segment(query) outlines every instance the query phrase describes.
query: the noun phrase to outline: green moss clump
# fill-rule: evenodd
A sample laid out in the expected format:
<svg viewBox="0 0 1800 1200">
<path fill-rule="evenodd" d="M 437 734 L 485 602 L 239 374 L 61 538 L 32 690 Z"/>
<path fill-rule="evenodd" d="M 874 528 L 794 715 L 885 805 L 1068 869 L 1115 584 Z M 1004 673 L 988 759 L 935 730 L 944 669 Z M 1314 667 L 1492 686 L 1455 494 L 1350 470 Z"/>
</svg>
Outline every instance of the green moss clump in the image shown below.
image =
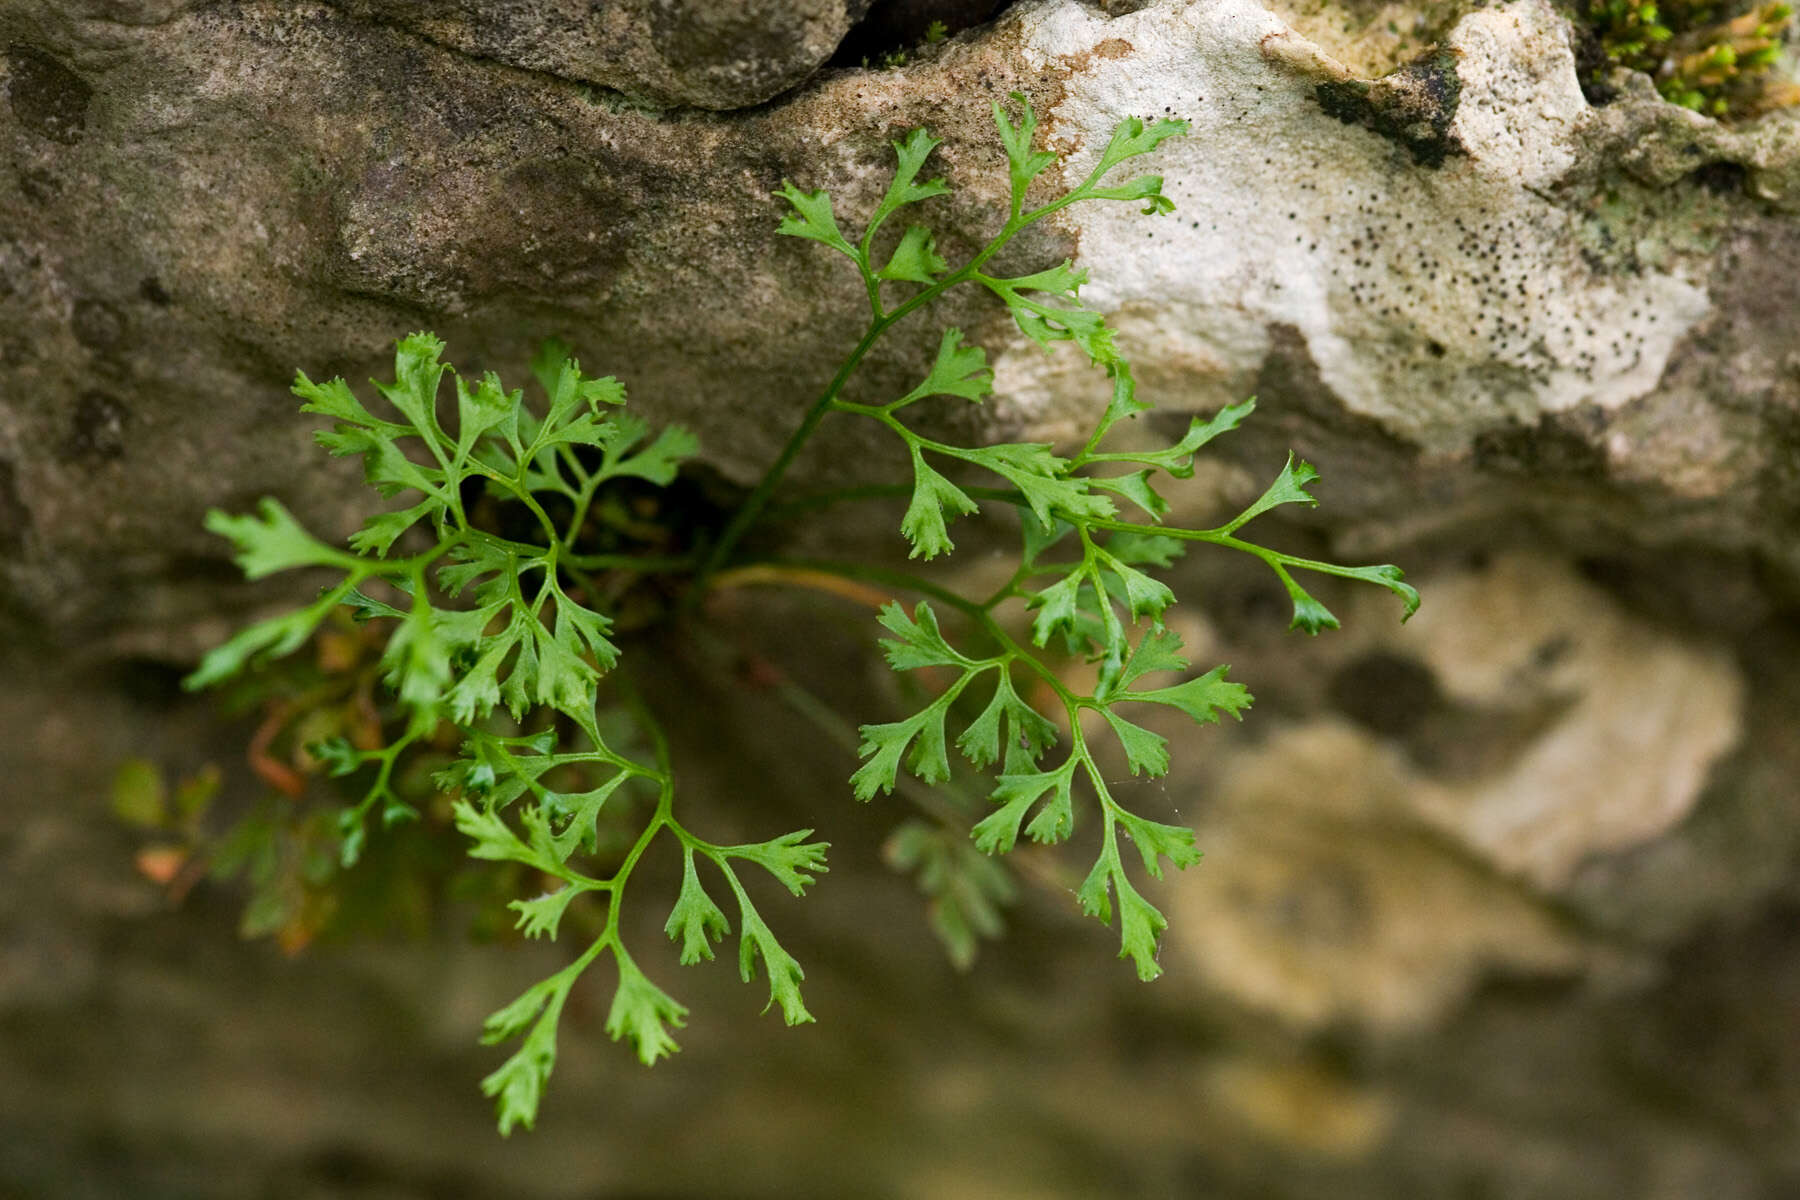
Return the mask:
<svg viewBox="0 0 1800 1200">
<path fill-rule="evenodd" d="M 1599 76 L 1615 65 L 1650 75 L 1665 100 L 1717 118 L 1744 119 L 1800 102 L 1800 87 L 1771 70 L 1793 25 L 1794 9 L 1789 3 L 1723 0 L 1588 0 L 1584 15 L 1604 57 L 1588 82 L 1600 84 Z"/>
</svg>

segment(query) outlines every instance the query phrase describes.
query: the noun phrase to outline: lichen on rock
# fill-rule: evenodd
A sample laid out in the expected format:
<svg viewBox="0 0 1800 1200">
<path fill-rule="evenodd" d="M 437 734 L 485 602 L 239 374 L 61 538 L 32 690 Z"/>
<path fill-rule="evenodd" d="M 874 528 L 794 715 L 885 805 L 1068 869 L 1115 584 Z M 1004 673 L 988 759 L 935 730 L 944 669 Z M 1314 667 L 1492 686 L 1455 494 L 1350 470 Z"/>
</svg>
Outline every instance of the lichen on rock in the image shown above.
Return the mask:
<svg viewBox="0 0 1800 1200">
<path fill-rule="evenodd" d="M 1458 55 L 1450 49 L 1434 49 L 1398 70 L 1372 82 L 1360 80 L 1327 80 L 1316 85 L 1315 94 L 1323 111 L 1345 123 L 1361 125 L 1402 145 L 1419 166 L 1440 167 L 1449 155 L 1467 153 L 1451 133 L 1462 89 L 1458 73 Z"/>
</svg>

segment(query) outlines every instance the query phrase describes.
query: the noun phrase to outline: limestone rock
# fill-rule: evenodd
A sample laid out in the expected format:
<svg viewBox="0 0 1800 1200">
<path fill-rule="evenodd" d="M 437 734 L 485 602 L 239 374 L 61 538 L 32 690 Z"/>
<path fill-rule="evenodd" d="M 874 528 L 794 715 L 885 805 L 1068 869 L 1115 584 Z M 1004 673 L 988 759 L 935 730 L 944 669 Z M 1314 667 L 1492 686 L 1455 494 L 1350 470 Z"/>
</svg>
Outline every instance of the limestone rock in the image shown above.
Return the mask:
<svg viewBox="0 0 1800 1200">
<path fill-rule="evenodd" d="M 1083 62 L 1056 111 L 1052 134 L 1084 149 L 1101 145 L 1116 113 L 1169 107 L 1196 122 L 1195 136 L 1173 144 L 1162 167 L 1180 216 L 1150 228 L 1119 211 L 1080 215 L 1083 259 L 1100 265 L 1092 291 L 1109 306 L 1155 314 L 1132 342 L 1154 346 L 1165 336 L 1213 348 L 1214 378 L 1190 378 L 1186 398 L 1198 406 L 1247 391 L 1276 326 L 1297 329 L 1328 390 L 1346 407 L 1429 451 L 1465 450 L 1481 430 L 1577 409 L 1616 410 L 1651 391 L 1679 342 L 1709 311 L 1701 249 L 1658 240 L 1656 263 L 1629 262 L 1596 246 L 1607 223 L 1570 198 L 1547 193 L 1576 162 L 1577 135 L 1587 117 L 1564 24 L 1547 4 L 1525 3 L 1473 13 L 1452 29 L 1441 52 L 1384 80 L 1362 81 L 1256 4 L 1248 1 L 1156 11 L 1108 23 L 1072 5 L 1037 9 L 1026 25 L 1026 53 L 1046 65 Z M 1017 381 L 1014 402 L 1040 409 L 1070 388 Z M 1092 54 L 1107 39 L 1124 39 L 1133 50 L 1114 58 Z"/>
</svg>

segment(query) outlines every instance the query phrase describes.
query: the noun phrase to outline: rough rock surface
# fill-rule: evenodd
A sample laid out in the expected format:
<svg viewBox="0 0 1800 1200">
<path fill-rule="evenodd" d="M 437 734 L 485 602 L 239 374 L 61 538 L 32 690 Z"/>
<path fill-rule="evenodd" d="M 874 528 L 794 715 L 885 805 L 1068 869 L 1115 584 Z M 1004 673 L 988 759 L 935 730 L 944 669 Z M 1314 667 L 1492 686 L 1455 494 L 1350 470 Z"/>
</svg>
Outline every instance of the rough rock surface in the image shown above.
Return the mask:
<svg viewBox="0 0 1800 1200">
<path fill-rule="evenodd" d="M 1800 123 L 1784 112 L 1735 130 L 1661 103 L 1641 79 L 1600 109 L 1582 99 L 1568 25 L 1542 0 L 1424 11 L 1395 4 L 1033 1 L 879 71 L 821 68 L 866 6 L 851 0 L 776 3 L 0 0 L 0 923 L 0 1077 L 0 1191 L 79 1196 L 715 1195 L 725 1171 L 744 1195 L 1779 1197 L 1800 1192 L 1800 874 L 1800 622 Z M 783 752 L 815 735 L 727 680 L 670 670 L 662 701 L 686 709 L 684 784 L 728 814 L 816 826 L 835 844 L 830 882 L 789 915 L 822 1029 L 759 1025 L 728 970 L 692 974 L 687 1051 L 646 1078 L 601 1036 L 598 992 L 572 1019 L 545 1124 L 529 1142 L 490 1140 L 471 1030 L 531 969 L 515 955 L 439 941 L 286 959 L 230 940 L 230 897 L 209 888 L 167 913 L 103 810 L 106 774 L 125 754 L 234 763 L 244 737 L 165 685 L 265 593 L 238 586 L 200 516 L 272 493 L 321 531 L 350 528 L 363 502 L 353 468 L 320 460 L 286 390 L 291 374 L 371 376 L 399 333 L 434 327 L 460 366 L 518 376 L 536 339 L 562 332 L 654 419 L 689 423 L 726 479 L 752 481 L 860 330 L 861 287 L 815 246 L 774 236 L 775 186 L 829 187 L 846 219 L 877 199 L 892 137 L 927 124 L 954 195 L 922 207 L 952 260 L 980 242 L 1003 198 L 988 105 L 1020 90 L 1078 173 L 1125 113 L 1184 115 L 1195 131 L 1158 154 L 1175 215 L 1080 209 L 1008 251 L 1020 270 L 1074 257 L 1163 413 L 1146 437 L 1253 392 L 1261 409 L 1174 498 L 1196 522 L 1256 494 L 1293 446 L 1322 468 L 1321 508 L 1267 535 L 1300 551 L 1405 563 L 1427 606 L 1402 628 L 1388 598 L 1322 589 L 1346 628 L 1312 641 L 1288 633 L 1280 588 L 1249 569 L 1196 556 L 1176 582 L 1196 658 L 1230 662 L 1259 698 L 1242 727 L 1170 728 L 1180 773 L 1125 797 L 1198 829 L 1207 862 L 1164 886 L 1167 979 L 1139 988 L 1055 886 L 1029 888 L 1011 939 L 958 979 L 928 941 L 911 888 L 874 867 L 892 811 L 849 808 L 845 760 Z M 998 369 L 993 403 L 942 417 L 965 433 L 1067 440 L 1101 400 L 1091 371 L 1023 343 L 1002 312 L 964 295 L 936 314 L 987 348 Z M 887 678 L 829 607 L 793 600 L 725 615 L 816 692 L 869 720 Z M 826 427 L 801 481 L 882 479 L 902 464 L 860 429 Z M 941 323 L 904 330 L 864 368 L 867 394 L 912 383 Z M 891 547 L 895 514 L 861 509 L 810 535 L 821 549 Z"/>
<path fill-rule="evenodd" d="M 767 101 L 806 79 L 830 58 L 850 28 L 868 9 L 868 0 L 682 0 L 614 0 L 600 5 L 581 0 L 520 3 L 515 0 L 336 0 L 336 5 L 354 17 L 389 23 L 459 52 L 610 89 L 626 100 L 718 110 L 747 107 Z"/>
<path fill-rule="evenodd" d="M 518 367 L 532 338 L 560 330 L 626 382 L 647 412 L 695 425 L 727 475 L 750 479 L 785 432 L 783 397 L 806 396 L 855 332 L 854 281 L 772 231 L 769 191 L 786 175 L 832 189 L 848 212 L 868 202 L 887 137 L 923 122 L 948 138 L 939 163 L 959 193 L 937 207 L 947 250 L 966 248 L 988 220 L 996 184 L 987 102 L 1025 86 L 1077 167 L 1121 112 L 1169 108 L 1197 122 L 1161 165 L 1181 212 L 1151 225 L 1126 211 L 1088 211 L 1019 251 L 1021 263 L 1074 251 L 1165 409 L 1207 409 L 1297 371 L 1296 394 L 1273 397 L 1290 422 L 1366 426 L 1353 441 L 1407 470 L 1354 473 L 1334 502 L 1388 545 L 1530 511 L 1567 543 L 1710 541 L 1755 552 L 1794 577 L 1793 510 L 1795 385 L 1781 323 L 1759 318 L 1793 289 L 1784 263 L 1794 227 L 1755 194 L 1781 199 L 1794 141 L 1781 114 L 1751 133 L 1693 132 L 1698 119 L 1636 97 L 1600 111 L 1584 106 L 1561 22 L 1536 3 L 1473 12 L 1406 86 L 1445 107 L 1416 125 L 1445 150 L 1434 166 L 1418 160 L 1419 144 L 1352 104 L 1349 72 L 1250 0 L 1154 7 L 1112 18 L 1076 3 L 1030 6 L 896 70 L 828 74 L 779 105 L 733 114 L 653 114 L 619 106 L 556 76 L 507 69 L 323 5 L 164 6 L 134 23 L 27 5 L 1 11 L 9 121 L 0 275 L 8 404 L 0 417 L 0 511 L 10 512 L 6 598 L 72 632 L 135 625 L 169 636 L 212 601 L 211 542 L 195 531 L 201 510 L 273 491 L 318 523 L 346 525 L 344 504 L 318 487 L 283 386 L 291 369 L 372 374 L 394 335 L 430 322 L 464 365 Z M 1066 356 L 1044 358 L 972 297 L 943 314 L 974 329 L 999 363 L 999 423 L 1056 436 L 1093 402 L 1092 381 Z M 901 377 L 930 334 L 920 329 L 875 364 L 871 386 Z M 1661 146 L 1689 172 L 1646 167 Z M 842 440 L 813 467 L 847 460 Z"/>
</svg>

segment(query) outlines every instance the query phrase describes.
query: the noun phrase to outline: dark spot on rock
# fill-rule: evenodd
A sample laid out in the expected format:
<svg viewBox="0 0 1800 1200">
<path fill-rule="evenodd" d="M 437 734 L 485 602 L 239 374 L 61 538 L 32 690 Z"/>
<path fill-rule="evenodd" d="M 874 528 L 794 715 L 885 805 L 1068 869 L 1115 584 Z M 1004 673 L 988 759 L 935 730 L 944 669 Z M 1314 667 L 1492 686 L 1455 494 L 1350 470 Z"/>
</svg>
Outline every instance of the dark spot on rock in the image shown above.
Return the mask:
<svg viewBox="0 0 1800 1200">
<path fill-rule="evenodd" d="M 1250 626 L 1266 629 L 1284 629 L 1289 623 L 1292 613 L 1291 603 L 1277 585 L 1247 587 L 1230 596 L 1223 606 L 1223 616 Z"/>
<path fill-rule="evenodd" d="M 1246 422 L 1244 442 L 1221 452 L 1242 455 L 1234 460 L 1247 466 L 1271 455 L 1284 458 L 1290 442 L 1307 447 L 1309 460 L 1333 483 L 1331 494 L 1335 513 L 1386 511 L 1388 504 L 1418 504 L 1419 447 L 1397 436 L 1370 417 L 1355 412 L 1325 381 L 1300 330 L 1279 322 L 1269 327 L 1269 350 L 1248 391 L 1262 398 L 1269 410 L 1285 414 L 1282 423 L 1268 422 L 1261 432 Z M 1285 592 L 1277 585 L 1273 592 L 1285 602 Z"/>
<path fill-rule="evenodd" d="M 360 1190 L 370 1185 L 389 1182 L 389 1174 L 377 1158 L 357 1148 L 340 1143 L 326 1146 L 313 1154 L 308 1165 L 310 1169 L 309 1174 L 327 1184 L 339 1187 L 353 1187 Z"/>
<path fill-rule="evenodd" d="M 1599 107 L 1610 103 L 1620 95 L 1619 89 L 1608 82 L 1614 63 L 1597 32 L 1589 22 L 1577 21 L 1571 24 L 1578 79 L 1584 97 L 1591 106 Z"/>
<path fill-rule="evenodd" d="M 1343 944 L 1365 936 L 1369 927 L 1370 903 L 1367 888 L 1362 878 L 1343 864 L 1324 864 L 1300 876 L 1293 884 L 1269 900 L 1262 913 L 1265 920 L 1297 941 L 1325 945 Z"/>
<path fill-rule="evenodd" d="M 1541 671 L 1550 669 L 1565 658 L 1575 645 L 1573 639 L 1567 635 L 1558 635 L 1542 642 L 1534 648 L 1532 656 L 1533 667 Z"/>
<path fill-rule="evenodd" d="M 1789 527 L 1800 527 L 1800 413 L 1784 407 L 1771 407 L 1764 421 L 1764 436 L 1769 450 L 1767 465 L 1760 474 L 1759 487 L 1762 508 L 1770 522 L 1783 522 Z"/>
<path fill-rule="evenodd" d="M 35 205 L 43 206 L 53 201 L 60 194 L 61 184 L 53 174 L 41 169 L 34 168 L 20 172 L 17 178 L 20 191 L 27 200 Z"/>
<path fill-rule="evenodd" d="M 568 287 L 595 290 L 614 286 L 628 259 L 635 236 L 656 215 L 641 197 L 668 196 L 677 184 L 655 165 L 625 158 L 597 161 L 568 158 L 524 160 L 508 172 L 494 202 L 498 207 L 516 203 L 527 209 L 524 216 L 505 213 L 508 224 L 496 221 L 494 234 L 473 235 L 461 248 L 470 265 L 467 288 L 476 295 L 511 286 L 531 288 L 553 278 Z M 599 236 L 584 236 L 584 228 Z"/>
<path fill-rule="evenodd" d="M 1708 636 L 1746 637 L 1781 610 L 1780 594 L 1771 588 L 1771 574 L 1755 558 L 1724 547 L 1677 542 L 1639 548 L 1615 547 L 1577 559 L 1575 564 L 1583 578 L 1606 591 L 1630 611 L 1667 628 L 1684 631 L 1704 629 Z"/>
<path fill-rule="evenodd" d="M 0 552 L 15 553 L 23 549 L 25 537 L 30 525 L 30 515 L 19 494 L 14 466 L 8 461 L 0 459 Z"/>
<path fill-rule="evenodd" d="M 1433 712 L 1443 706 L 1444 700 L 1432 671 L 1415 659 L 1377 650 L 1340 667 L 1328 685 L 1327 696 L 1334 708 L 1358 724 L 1384 737 L 1402 737 L 1417 727 Z"/>
<path fill-rule="evenodd" d="M 1515 424 L 1484 431 L 1476 436 L 1472 445 L 1473 461 L 1478 468 L 1510 474 L 1523 474 L 1540 480 L 1549 478 L 1604 480 L 1608 475 L 1606 456 L 1597 436 L 1589 436 L 1571 425 L 1564 414 L 1544 414 L 1534 426 Z"/>
<path fill-rule="evenodd" d="M 94 91 L 82 78 L 49 53 L 30 45 L 14 44 L 8 48 L 10 80 L 8 90 L 12 112 L 22 126 L 44 138 L 64 144 L 73 144 L 79 141 L 85 129 L 87 109 Z"/>
<path fill-rule="evenodd" d="M 1685 177 L 1688 181 L 1696 184 L 1716 195 L 1742 194 L 1748 179 L 1748 169 L 1738 162 L 1716 161 L 1697 168 Z"/>
<path fill-rule="evenodd" d="M 108 671 L 111 683 L 133 704 L 156 711 L 165 711 L 184 697 L 181 681 L 187 670 L 183 665 L 148 656 L 131 656 L 112 664 Z"/>
<path fill-rule="evenodd" d="M 173 298 L 156 277 L 151 276 L 142 280 L 139 286 L 139 294 L 142 298 L 159 307 L 166 307 L 171 304 Z"/>
<path fill-rule="evenodd" d="M 946 35 L 953 35 L 989 20 L 1007 5 L 1005 0 L 873 0 L 865 16 L 848 31 L 827 65 L 844 68 L 855 68 L 867 61 L 873 63 L 894 52 L 904 53 L 926 42 L 927 31 L 933 22 L 941 22 Z"/>
<path fill-rule="evenodd" d="M 206 558 L 182 555 L 170 558 L 160 576 L 169 584 L 184 585 L 190 584 L 222 587 L 242 585 L 243 574 L 228 558 Z M 220 503 L 228 511 L 243 511 L 255 503 L 252 492 Z"/>
<path fill-rule="evenodd" d="M 1441 358 L 1445 356 L 1447 352 L 1446 347 L 1441 343 L 1434 340 L 1427 343 L 1427 351 L 1435 358 Z"/>
<path fill-rule="evenodd" d="M 63 453 L 65 459 L 90 462 L 107 461 L 120 457 L 125 449 L 125 429 L 129 412 L 119 400 L 103 392 L 91 391 L 82 395 L 73 413 L 69 432 L 64 442 Z"/>
<path fill-rule="evenodd" d="M 1363 122 L 1370 106 L 1369 95 L 1371 84 L 1363 80 L 1330 81 L 1319 84 L 1315 89 L 1315 99 L 1325 113 L 1347 124 L 1359 124 Z"/>
<path fill-rule="evenodd" d="M 119 311 L 106 301 L 85 297 L 75 303 L 72 316 L 72 328 L 77 341 L 88 348 L 104 352 L 116 348 L 122 340 L 125 330 L 125 321 Z"/>
<path fill-rule="evenodd" d="M 1351 80 L 1320 83 L 1315 89 L 1315 98 L 1323 111 L 1347 124 L 1361 125 L 1405 148 L 1416 164 L 1431 168 L 1440 167 L 1449 156 L 1466 154 L 1466 150 L 1450 130 L 1459 105 L 1461 85 L 1457 70 L 1457 54 L 1447 50 L 1433 50 L 1391 74 L 1374 81 Z"/>
</svg>

